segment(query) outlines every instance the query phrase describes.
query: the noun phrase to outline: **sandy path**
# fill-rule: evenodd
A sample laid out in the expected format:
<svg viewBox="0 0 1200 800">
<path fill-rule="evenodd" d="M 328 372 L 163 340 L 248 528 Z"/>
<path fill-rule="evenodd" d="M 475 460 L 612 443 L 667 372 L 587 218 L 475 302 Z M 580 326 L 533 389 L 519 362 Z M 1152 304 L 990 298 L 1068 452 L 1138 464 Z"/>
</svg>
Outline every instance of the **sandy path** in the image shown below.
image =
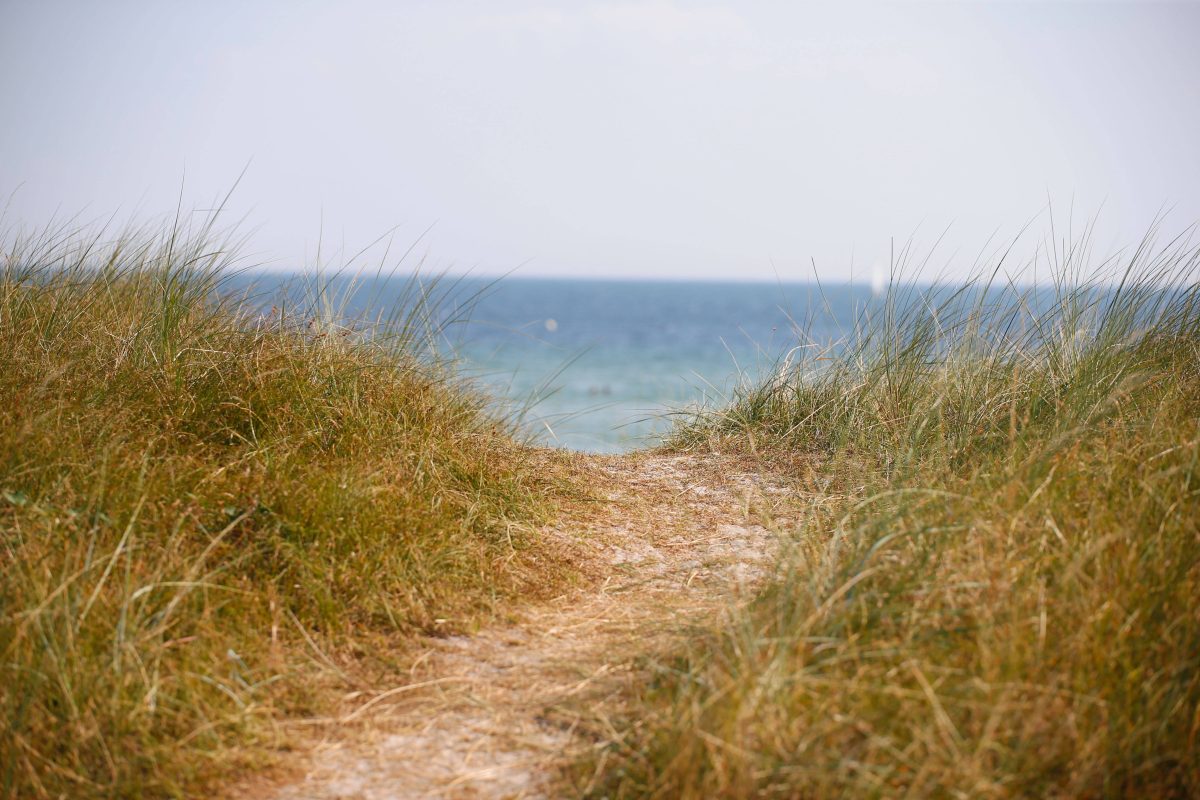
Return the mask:
<svg viewBox="0 0 1200 800">
<path fill-rule="evenodd" d="M 402 798 L 535 798 L 575 792 L 555 783 L 559 766 L 591 744 L 587 734 L 621 707 L 622 688 L 638 678 L 637 659 L 669 643 L 689 621 L 698 621 L 744 596 L 769 563 L 775 537 L 760 523 L 782 490 L 733 461 L 712 456 L 637 455 L 589 458 L 584 468 L 601 503 L 567 515 L 543 535 L 570 538 L 596 563 L 602 577 L 587 586 L 541 606 L 521 610 L 516 621 L 471 635 L 426 640 L 427 649 L 412 667 L 410 682 L 378 696 L 357 715 L 370 721 L 344 734 L 335 729 L 307 754 L 301 777 L 286 785 L 252 795 L 277 800 L 398 800 Z"/>
</svg>

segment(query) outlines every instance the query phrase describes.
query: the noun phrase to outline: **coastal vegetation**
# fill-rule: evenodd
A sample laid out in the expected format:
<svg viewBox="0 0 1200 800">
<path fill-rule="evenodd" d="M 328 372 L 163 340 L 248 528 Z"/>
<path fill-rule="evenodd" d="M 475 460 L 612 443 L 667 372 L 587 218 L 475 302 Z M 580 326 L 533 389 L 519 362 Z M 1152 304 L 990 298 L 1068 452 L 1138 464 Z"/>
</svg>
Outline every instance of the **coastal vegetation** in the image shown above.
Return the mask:
<svg viewBox="0 0 1200 800">
<path fill-rule="evenodd" d="M 1089 240 L 1047 240 L 1036 265 L 1055 280 L 1024 288 L 999 279 L 1004 263 L 964 284 L 929 286 L 897 277 L 840 342 L 793 349 L 765 381 L 747 381 L 726 404 L 690 412 L 656 453 L 581 457 L 528 445 L 514 421 L 438 352 L 444 326 L 464 307 L 435 282 L 412 281 L 393 307 L 349 318 L 343 281 L 314 276 L 265 297 L 243 278 L 238 241 L 220 233 L 214 216 L 115 233 L 59 225 L 0 236 L 0 796 L 40 798 L 194 796 L 268 764 L 318 726 L 332 738 L 400 694 L 443 718 L 411 734 L 387 765 L 438 761 L 451 788 L 479 774 L 508 786 L 598 797 L 1197 796 L 1200 785 L 1200 250 L 1186 234 L 1158 245 L 1157 230 L 1130 252 L 1094 265 Z M 496 618 L 507 621 L 442 653 L 427 637 L 463 633 Z M 337 770 L 369 762 L 349 747 Z"/>
<path fill-rule="evenodd" d="M 162 228 L 109 232 L 59 226 L 5 235 L 0 253 L 0 795 L 26 798 L 190 795 L 207 781 L 246 766 L 288 737 L 277 728 L 282 719 L 326 715 L 348 688 L 369 699 L 372 677 L 394 669 L 413 633 L 463 631 L 520 592 L 536 598 L 568 575 L 553 549 L 532 546 L 531 527 L 552 514 L 559 472 L 547 467 L 553 456 L 523 445 L 475 388 L 455 377 L 428 344 L 439 323 L 434 289 L 416 287 L 397 313 L 347 321 L 316 278 L 290 303 L 222 291 L 240 268 L 236 240 L 220 233 L 212 216 L 187 225 L 185 216 Z"/>
<path fill-rule="evenodd" d="M 600 730 L 602 742 L 574 776 L 595 797 L 1192 797 L 1200 795 L 1200 291 L 1195 284 L 1200 253 L 1187 234 L 1158 246 L 1152 232 L 1139 247 L 1101 265 L 1089 263 L 1089 241 L 1048 240 L 1038 260 L 1057 276 L 1053 287 L 1024 290 L 992 280 L 999 271 L 944 291 L 898 281 L 847 342 L 784 365 L 770 381 L 744 387 L 728 407 L 702 411 L 677 428 L 669 447 L 686 452 L 741 450 L 789 472 L 804 487 L 800 517 L 778 526 L 788 546 L 777 570 L 753 602 L 689 634 L 687 646 L 655 660 L 622 726 Z"/>
</svg>

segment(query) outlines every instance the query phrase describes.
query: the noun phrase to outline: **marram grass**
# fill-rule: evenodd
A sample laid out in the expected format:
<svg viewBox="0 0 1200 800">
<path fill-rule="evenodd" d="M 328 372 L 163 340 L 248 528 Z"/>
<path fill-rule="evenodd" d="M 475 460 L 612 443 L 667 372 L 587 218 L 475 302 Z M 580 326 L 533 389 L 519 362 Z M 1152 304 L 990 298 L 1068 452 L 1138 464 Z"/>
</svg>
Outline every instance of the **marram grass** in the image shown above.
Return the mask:
<svg viewBox="0 0 1200 800">
<path fill-rule="evenodd" d="M 1064 279 L 1049 293 L 985 292 L 982 283 L 947 292 L 899 288 L 828 362 L 791 365 L 772 381 L 746 388 L 728 408 L 698 415 L 674 434 L 678 448 L 738 447 L 795 469 L 800 520 L 787 526 L 789 552 L 758 598 L 661 663 L 626 720 L 575 774 L 580 790 L 597 797 L 727 798 L 932 797 L 1200 797 L 1200 295 L 1195 285 L 1198 251 L 1184 237 L 1157 249 L 1150 240 L 1123 261 L 1109 263 L 1092 286 Z M 1055 250 L 1057 275 L 1079 276 L 1086 246 Z"/>
<path fill-rule="evenodd" d="M 191 795 L 201 784 L 252 758 L 282 716 L 317 713 L 329 700 L 320 685 L 388 669 L 389 652 L 371 637 L 393 644 L 407 632 L 459 627 L 522 587 L 555 583 L 554 554 L 530 556 L 529 525 L 549 514 L 551 490 L 535 452 L 521 446 L 474 391 L 420 351 L 429 309 L 415 305 L 383 328 L 341 329 L 316 302 L 286 311 L 220 299 L 221 281 L 236 264 L 208 221 L 194 228 L 134 232 L 112 238 L 59 228 L 8 237 L 0 247 L 0 715 L 0 796 L 31 798 Z"/>
</svg>

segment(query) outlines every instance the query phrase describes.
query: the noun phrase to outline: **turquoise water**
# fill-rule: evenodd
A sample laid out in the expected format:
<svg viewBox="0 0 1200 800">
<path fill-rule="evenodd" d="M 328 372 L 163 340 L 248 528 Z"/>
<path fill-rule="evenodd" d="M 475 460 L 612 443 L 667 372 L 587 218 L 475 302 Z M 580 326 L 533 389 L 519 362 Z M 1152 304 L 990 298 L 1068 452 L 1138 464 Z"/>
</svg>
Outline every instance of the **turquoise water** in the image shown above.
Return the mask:
<svg viewBox="0 0 1200 800">
<path fill-rule="evenodd" d="M 487 386 L 502 406 L 519 415 L 526 430 L 543 444 L 595 452 L 619 452 L 653 443 L 670 426 L 671 412 L 699 403 L 720 403 L 738 381 L 759 378 L 796 346 L 811 342 L 820 345 L 845 338 L 872 297 L 869 287 L 832 285 L 528 279 L 512 277 L 493 282 L 472 279 L 442 283 L 436 291 L 441 317 L 456 320 L 444 326 L 440 349 L 456 352 L 463 370 Z M 405 302 L 405 280 L 356 280 L 352 292 L 347 292 L 348 280 L 333 279 L 326 290 L 343 316 L 372 316 Z M 287 283 L 295 294 L 313 295 L 295 275 L 241 275 L 228 287 L 242 292 L 250 281 L 268 306 Z"/>
<path fill-rule="evenodd" d="M 740 381 L 760 381 L 784 360 L 795 361 L 803 347 L 819 351 L 855 338 L 856 329 L 887 306 L 909 320 L 900 325 L 949 323 L 948 339 L 964 333 L 953 321 L 977 302 L 1003 324 L 988 335 L 1010 338 L 1030 325 L 1025 346 L 1036 345 L 1039 331 L 1056 331 L 1054 291 L 1031 289 L 967 290 L 956 286 L 899 285 L 877 298 L 869 287 L 847 284 L 672 282 L 506 278 L 496 282 L 477 279 L 444 280 L 432 287 L 402 279 L 323 277 L 315 289 L 312 280 L 293 274 L 240 274 L 225 281 L 224 288 L 268 308 L 286 297 L 299 307 L 341 321 L 387 318 L 396 309 L 411 308 L 414 295 L 432 296 L 439 353 L 455 355 L 460 370 L 487 387 L 501 409 L 515 416 L 535 440 L 548 445 L 595 452 L 620 452 L 654 443 L 670 427 L 673 413 L 699 404 L 722 405 Z M 1117 296 L 1099 287 L 1090 291 L 1100 300 Z"/>
<path fill-rule="evenodd" d="M 596 452 L 618 452 L 651 443 L 670 426 L 671 411 L 699 403 L 720 403 L 738 381 L 761 376 L 792 348 L 805 341 L 826 342 L 842 338 L 871 294 L 865 287 L 726 283 L 512 279 L 501 281 L 476 302 L 469 321 L 450 334 L 467 370 L 483 379 L 494 392 L 525 408 L 525 424 L 545 444 Z"/>
</svg>

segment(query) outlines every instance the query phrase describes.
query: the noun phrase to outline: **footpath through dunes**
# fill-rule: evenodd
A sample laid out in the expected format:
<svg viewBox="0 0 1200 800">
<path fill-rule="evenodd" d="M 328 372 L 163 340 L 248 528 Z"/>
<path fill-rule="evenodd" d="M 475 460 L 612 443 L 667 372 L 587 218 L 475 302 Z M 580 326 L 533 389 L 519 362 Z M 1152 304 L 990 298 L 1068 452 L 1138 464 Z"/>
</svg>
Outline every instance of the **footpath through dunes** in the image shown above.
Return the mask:
<svg viewBox="0 0 1200 800">
<path fill-rule="evenodd" d="M 564 785 L 561 767 L 592 746 L 609 717 L 621 711 L 626 688 L 647 675 L 647 659 L 684 635 L 690 622 L 699 622 L 742 598 L 773 563 L 777 537 L 773 532 L 789 496 L 782 481 L 761 474 L 753 464 L 729 456 L 639 453 L 622 456 L 577 456 L 575 465 L 592 489 L 592 501 L 572 504 L 543 536 L 567 540 L 585 559 L 590 578 L 585 585 L 546 604 L 517 609 L 511 621 L 472 634 L 422 640 L 405 682 L 348 703 L 344 718 L 320 728 L 319 739 L 306 748 L 287 783 L 243 787 L 236 795 L 277 800 L 399 800 L 403 798 L 535 798 L 578 794 L 586 787 Z"/>
</svg>

